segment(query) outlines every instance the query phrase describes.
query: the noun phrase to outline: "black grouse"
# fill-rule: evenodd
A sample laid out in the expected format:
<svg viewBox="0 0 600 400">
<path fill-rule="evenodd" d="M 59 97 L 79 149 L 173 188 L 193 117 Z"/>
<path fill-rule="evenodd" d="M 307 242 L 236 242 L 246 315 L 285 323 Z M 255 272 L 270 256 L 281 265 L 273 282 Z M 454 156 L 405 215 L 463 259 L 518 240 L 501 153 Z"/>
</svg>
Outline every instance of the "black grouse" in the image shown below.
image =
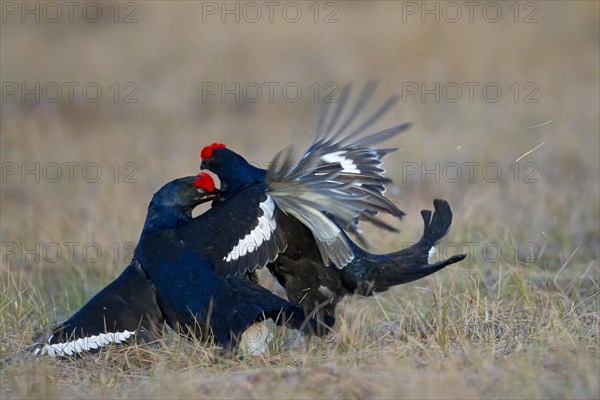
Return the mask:
<svg viewBox="0 0 600 400">
<path fill-rule="evenodd" d="M 319 328 L 316 318 L 306 319 L 302 308 L 273 294 L 244 275 L 227 277 L 217 275 L 207 256 L 198 250 L 206 250 L 210 256 L 210 248 L 219 244 L 211 238 L 210 226 L 201 216 L 192 219 L 192 211 L 197 205 L 215 198 L 213 178 L 204 173 L 197 177 L 180 178 L 165 185 L 155 194 L 149 206 L 145 224 L 131 263 L 118 278 L 95 296 L 68 320 L 55 329 L 44 344 L 35 345 L 28 350 L 40 355 L 65 356 L 75 355 L 85 351 L 96 351 L 110 343 L 154 340 L 159 334 L 165 321 L 175 330 L 183 334 L 205 340 L 210 333 L 225 350 L 234 347 L 242 333 L 253 323 L 268 318 L 291 327 L 317 333 L 327 331 Z M 189 245 L 188 240 L 202 242 L 204 246 Z M 325 318 L 327 325 L 333 325 L 333 318 Z M 194 231 L 194 238 L 187 237 L 190 231 Z"/>
<path fill-rule="evenodd" d="M 269 171 L 255 167 L 219 142 L 201 149 L 202 167 L 216 173 L 221 182 L 221 193 L 213 202 L 213 209 L 217 210 L 227 204 L 234 225 L 223 237 L 212 259 L 218 273 L 224 276 L 233 276 L 266 266 L 285 289 L 289 298 L 311 309 L 319 308 L 334 316 L 336 302 L 346 294 L 357 292 L 364 295 L 418 279 L 464 259 L 465 255 L 458 255 L 430 265 L 428 259 L 433 246 L 447 233 L 452 221 L 452 214 L 448 203 L 442 200 L 434 200 L 435 213 L 421 211 L 425 225 L 422 239 L 409 248 L 391 254 L 375 255 L 367 252 L 351 241 L 343 230 L 348 230 L 361 238 L 356 219 L 365 219 L 389 230 L 396 230 L 376 217 L 379 210 L 400 218 L 405 214 L 384 196 L 385 184 L 389 182 L 382 167 L 382 158 L 395 149 L 376 149 L 372 146 L 408 128 L 411 124 L 402 124 L 359 138 L 375 122 L 396 102 L 398 98 L 391 98 L 370 117 L 353 129 L 349 129 L 375 89 L 373 84 L 368 84 L 347 117 L 341 119 L 351 88 L 343 88 L 338 104 L 327 108 L 320 118 L 312 144 L 298 162 L 293 162 L 289 151 L 281 152 L 272 162 Z"/>
</svg>

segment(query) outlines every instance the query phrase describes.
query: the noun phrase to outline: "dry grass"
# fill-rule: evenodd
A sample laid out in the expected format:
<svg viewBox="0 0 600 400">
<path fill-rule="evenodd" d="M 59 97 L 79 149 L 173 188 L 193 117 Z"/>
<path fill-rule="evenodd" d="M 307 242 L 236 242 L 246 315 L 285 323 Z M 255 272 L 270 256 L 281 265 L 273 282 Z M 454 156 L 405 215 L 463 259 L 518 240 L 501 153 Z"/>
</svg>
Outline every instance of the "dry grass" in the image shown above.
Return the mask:
<svg viewBox="0 0 600 400">
<path fill-rule="evenodd" d="M 103 174 L 98 183 L 85 182 L 78 167 L 72 183 L 64 176 L 56 184 L 21 175 L 3 177 L 0 196 L 2 255 L 0 274 L 0 360 L 1 398 L 234 398 L 401 398 L 600 398 L 600 270 L 600 184 L 598 3 L 539 2 L 538 24 L 514 23 L 507 4 L 501 23 L 485 23 L 477 13 L 475 23 L 420 23 L 417 16 L 402 24 L 402 2 L 339 3 L 338 24 L 316 24 L 308 17 L 299 22 L 220 23 L 217 18 L 201 23 L 201 3 L 141 2 L 137 23 L 21 23 L 12 19 L 2 24 L 0 68 L 3 82 L 97 82 L 107 94 L 99 101 L 22 102 L 16 95 L 1 103 L 0 122 L 3 172 L 8 164 L 98 162 Z M 389 193 L 408 215 L 399 236 L 368 230 L 375 252 L 390 251 L 418 238 L 422 229 L 418 210 L 430 207 L 433 197 L 447 198 L 455 213 L 454 227 L 442 245 L 442 253 L 453 254 L 455 243 L 470 253 L 468 260 L 426 279 L 366 299 L 352 298 L 341 304 L 335 330 L 327 339 L 273 350 L 269 356 L 221 359 L 213 348 L 170 336 L 154 347 L 117 348 L 72 362 L 14 356 L 21 348 L 47 333 L 53 324 L 67 317 L 120 272 L 141 229 L 148 199 L 166 181 L 197 172 L 199 148 L 219 139 L 261 164 L 289 142 L 307 143 L 314 104 L 307 94 L 312 83 L 355 81 L 358 86 L 371 77 L 382 79 L 378 100 L 402 90 L 402 83 L 497 82 L 504 91 L 500 102 L 486 102 L 479 91 L 473 102 L 421 101 L 415 95 L 396 107 L 385 123 L 411 120 L 417 125 L 392 144 L 404 150 L 389 157 L 386 166 L 400 188 Z M 202 82 L 226 82 L 230 86 L 237 82 L 298 82 L 306 94 L 295 104 L 276 97 L 275 102 L 202 101 Z M 504 173 L 498 182 L 486 182 L 477 166 L 474 182 L 405 174 L 409 162 L 432 168 L 435 162 L 497 163 Z M 134 81 L 140 89 L 137 104 L 114 103 L 109 85 Z M 537 103 L 522 102 L 527 81 L 538 85 Z M 81 248 L 96 242 L 103 255 L 93 263 Z M 515 183 L 512 162 L 544 141 L 544 145 L 521 160 L 520 175 Z M 137 165 L 136 183 L 123 182 L 127 162 Z M 525 182 L 525 162 L 532 162 L 538 183 Z M 12 246 L 39 247 L 40 259 Z M 510 86 L 518 81 L 522 88 L 516 103 Z M 121 167 L 117 183 L 110 168 L 117 161 Z M 77 242 L 72 258 L 68 253 L 67 242 Z M 54 243 L 63 251 L 56 259 Z M 503 250 L 498 260 L 492 250 Z M 307 16 L 310 3 L 302 3 Z"/>
</svg>

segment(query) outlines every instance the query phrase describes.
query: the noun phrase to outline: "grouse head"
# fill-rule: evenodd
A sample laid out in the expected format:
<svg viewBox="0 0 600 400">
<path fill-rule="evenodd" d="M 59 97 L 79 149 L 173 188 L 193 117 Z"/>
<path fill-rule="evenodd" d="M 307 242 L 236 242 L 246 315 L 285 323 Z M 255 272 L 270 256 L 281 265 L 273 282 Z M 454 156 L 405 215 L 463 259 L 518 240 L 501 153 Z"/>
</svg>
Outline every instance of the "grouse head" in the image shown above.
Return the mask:
<svg viewBox="0 0 600 400">
<path fill-rule="evenodd" d="M 204 147 L 201 152 L 202 162 L 200 168 L 209 170 L 219 177 L 221 186 L 221 192 L 232 193 L 237 191 L 252 184 L 265 181 L 266 171 L 252 165 L 238 154 L 226 148 L 224 144 L 218 143 L 214 143 L 209 146 Z"/>
<path fill-rule="evenodd" d="M 174 180 L 166 184 L 154 194 L 151 204 L 152 208 L 167 210 L 174 214 L 180 214 L 191 217 L 192 211 L 197 205 L 213 200 L 217 197 L 219 191 L 215 187 L 215 183 L 212 177 L 204 171 L 195 176 L 190 176 Z"/>
</svg>

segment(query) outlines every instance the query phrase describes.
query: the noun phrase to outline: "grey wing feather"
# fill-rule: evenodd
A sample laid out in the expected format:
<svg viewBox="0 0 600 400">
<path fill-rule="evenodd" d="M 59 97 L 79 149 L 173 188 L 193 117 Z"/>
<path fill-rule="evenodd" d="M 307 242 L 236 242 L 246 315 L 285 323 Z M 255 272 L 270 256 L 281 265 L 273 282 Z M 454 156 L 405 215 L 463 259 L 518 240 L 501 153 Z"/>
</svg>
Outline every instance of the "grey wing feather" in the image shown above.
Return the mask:
<svg viewBox="0 0 600 400">
<path fill-rule="evenodd" d="M 355 128 L 351 128 L 373 94 L 377 83 L 371 82 L 366 85 L 349 114 L 345 112 L 350 94 L 350 84 L 342 89 L 338 103 L 328 104 L 319 115 L 311 145 L 299 161 L 295 162 L 291 148 L 283 149 L 274 159 L 268 173 L 269 195 L 282 211 L 294 216 L 309 228 L 315 237 L 325 264 L 332 263 L 340 269 L 354 258 L 354 254 L 341 231 L 341 227 L 355 234 L 362 240 L 357 225 L 357 219 L 363 219 L 389 230 L 396 230 L 376 216 L 380 211 L 400 218 L 405 214 L 384 196 L 385 184 L 390 182 L 382 167 L 383 157 L 396 149 L 379 149 L 372 147 L 411 127 L 407 122 L 362 137 L 361 134 L 365 132 L 374 124 L 398 101 L 398 97 L 392 97 Z"/>
</svg>

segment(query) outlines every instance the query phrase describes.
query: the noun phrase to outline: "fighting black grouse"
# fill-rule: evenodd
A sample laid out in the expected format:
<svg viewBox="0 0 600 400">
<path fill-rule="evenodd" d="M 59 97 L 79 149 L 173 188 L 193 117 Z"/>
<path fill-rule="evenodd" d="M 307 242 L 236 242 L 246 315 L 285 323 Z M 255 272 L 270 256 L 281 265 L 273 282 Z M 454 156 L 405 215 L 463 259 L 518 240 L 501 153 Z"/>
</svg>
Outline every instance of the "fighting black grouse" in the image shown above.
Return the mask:
<svg viewBox="0 0 600 400">
<path fill-rule="evenodd" d="M 363 137 L 359 137 L 398 100 L 393 96 L 372 115 L 354 129 L 350 128 L 374 91 L 375 84 L 366 85 L 356 104 L 345 118 L 341 118 L 349 97 L 350 87 L 343 88 L 338 103 L 326 108 L 319 119 L 312 144 L 298 162 L 293 162 L 289 151 L 283 151 L 274 159 L 268 171 L 251 165 L 243 157 L 217 142 L 201 150 L 202 167 L 216 173 L 221 182 L 221 192 L 213 202 L 213 209 L 235 204 L 233 214 L 220 214 L 235 222 L 230 230 L 224 232 L 212 260 L 219 274 L 229 276 L 247 272 L 266 266 L 285 289 L 289 298 L 311 309 L 318 307 L 333 316 L 336 302 L 346 294 L 357 292 L 365 295 L 423 277 L 465 258 L 461 254 L 433 264 L 427 262 L 432 247 L 446 234 L 451 224 L 452 214 L 448 203 L 442 200 L 434 200 L 435 213 L 426 210 L 422 211 L 425 227 L 421 240 L 409 248 L 394 253 L 379 255 L 368 253 L 350 240 L 344 230 L 354 233 L 362 240 L 357 225 L 357 219 L 366 219 L 388 230 L 396 230 L 376 217 L 379 210 L 400 218 L 404 213 L 384 196 L 385 184 L 389 182 L 382 167 L 383 157 L 395 149 L 377 149 L 370 147 L 407 129 L 411 124 L 401 124 Z M 333 263 L 336 268 L 326 266 Z"/>
<path fill-rule="evenodd" d="M 170 182 L 157 191 L 149 205 L 146 220 L 131 263 L 118 278 L 95 296 L 69 319 L 54 330 L 45 343 L 34 346 L 30 352 L 55 356 L 68 356 L 87 351 L 95 351 L 110 343 L 153 340 L 160 333 L 163 321 L 182 334 L 205 340 L 210 333 L 225 350 L 234 347 L 242 333 L 252 324 L 267 318 L 307 332 L 324 333 L 315 318 L 306 319 L 302 308 L 273 294 L 244 275 L 227 277 L 217 275 L 207 256 L 216 243 L 211 237 L 210 226 L 201 216 L 192 219 L 192 210 L 198 205 L 214 198 L 214 181 L 204 173 L 197 177 L 185 177 Z M 187 237 L 193 224 L 194 238 Z M 333 324 L 333 318 L 326 318 L 327 325 Z M 211 216 L 210 210 L 204 215 Z"/>
</svg>

